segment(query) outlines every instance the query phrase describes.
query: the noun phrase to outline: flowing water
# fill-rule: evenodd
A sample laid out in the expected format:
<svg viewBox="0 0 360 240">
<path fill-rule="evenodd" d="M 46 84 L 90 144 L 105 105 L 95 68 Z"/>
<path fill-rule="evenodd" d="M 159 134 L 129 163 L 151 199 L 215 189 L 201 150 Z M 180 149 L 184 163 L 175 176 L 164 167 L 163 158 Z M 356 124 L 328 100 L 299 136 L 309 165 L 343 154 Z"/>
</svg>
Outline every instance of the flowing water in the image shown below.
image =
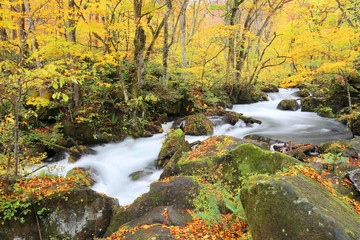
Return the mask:
<svg viewBox="0 0 360 240">
<path fill-rule="evenodd" d="M 169 129 L 172 123 L 168 123 L 163 126 L 165 134 L 157 134 L 149 138 L 145 138 L 133 139 L 129 138 L 119 143 L 113 143 L 93 148 L 98 152 L 96 155 L 91 155 L 83 157 L 77 162 L 72 164 L 68 164 L 66 159 L 58 164 L 63 166 L 62 173 L 66 173 L 69 170 L 75 167 L 79 167 L 90 168 L 94 171 L 96 183 L 93 187 L 93 189 L 119 199 L 119 203 L 123 206 L 131 203 L 139 196 L 148 191 L 150 183 L 157 180 L 162 172 L 155 169 L 154 162 L 159 152 L 166 133 Z M 324 142 L 342 138 L 352 138 L 352 133 L 345 129 L 344 125 L 332 119 L 324 118 L 320 117 L 315 113 L 296 111 L 282 111 L 275 108 L 282 99 L 296 98 L 295 93 L 297 89 L 280 89 L 279 93 L 268 93 L 270 101 L 251 104 L 234 105 L 232 110 L 241 113 L 249 117 L 253 117 L 262 121 L 261 125 L 255 124 L 251 127 L 240 121 L 234 126 L 228 124 L 224 124 L 217 119 L 213 120 L 215 124 L 214 135 L 228 135 L 236 137 L 243 137 L 247 135 L 254 134 L 284 141 L 292 140 L 295 143 L 310 143 L 317 144 Z M 137 171 L 143 171 L 145 176 L 136 181 L 130 179 L 129 175 Z M 199 137 L 187 136 L 186 138 L 191 142 L 197 140 L 202 140 L 208 137 L 203 136 Z"/>
</svg>

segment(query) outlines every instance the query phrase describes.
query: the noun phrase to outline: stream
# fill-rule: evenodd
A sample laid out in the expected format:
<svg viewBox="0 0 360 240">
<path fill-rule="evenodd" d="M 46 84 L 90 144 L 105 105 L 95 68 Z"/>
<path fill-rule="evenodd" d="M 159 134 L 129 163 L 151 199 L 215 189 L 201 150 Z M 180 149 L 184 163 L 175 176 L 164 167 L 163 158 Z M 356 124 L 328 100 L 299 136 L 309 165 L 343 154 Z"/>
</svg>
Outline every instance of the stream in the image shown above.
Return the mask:
<svg viewBox="0 0 360 240">
<path fill-rule="evenodd" d="M 148 138 L 140 138 L 136 139 L 128 138 L 121 142 L 102 145 L 93 148 L 98 154 L 85 156 L 75 163 L 68 163 L 66 159 L 57 163 L 56 173 L 65 175 L 67 171 L 75 167 L 91 168 L 94 172 L 96 184 L 91 188 L 94 190 L 118 199 L 121 206 L 130 204 L 139 196 L 149 190 L 149 185 L 158 179 L 163 170 L 155 170 L 154 161 L 157 157 L 166 134 L 170 129 L 172 122 L 163 125 L 164 133 L 155 135 Z M 262 125 L 256 124 L 250 127 L 240 120 L 235 126 L 229 124 L 225 124 L 216 118 L 211 119 L 215 124 L 214 135 L 228 135 L 241 138 L 247 135 L 254 134 L 283 141 L 287 141 L 292 140 L 294 144 L 301 143 L 309 143 L 318 144 L 332 140 L 352 137 L 352 133 L 346 129 L 344 125 L 332 119 L 320 117 L 315 113 L 296 111 L 282 111 L 275 108 L 282 99 L 297 99 L 295 93 L 298 89 L 280 89 L 280 93 L 268 93 L 269 101 L 250 104 L 246 104 L 234 105 L 232 111 L 242 113 L 248 117 L 253 117 L 262 121 Z M 144 176 L 134 181 L 128 176 L 135 171 L 143 171 Z M 185 136 L 189 142 L 206 139 L 209 136 Z"/>
</svg>

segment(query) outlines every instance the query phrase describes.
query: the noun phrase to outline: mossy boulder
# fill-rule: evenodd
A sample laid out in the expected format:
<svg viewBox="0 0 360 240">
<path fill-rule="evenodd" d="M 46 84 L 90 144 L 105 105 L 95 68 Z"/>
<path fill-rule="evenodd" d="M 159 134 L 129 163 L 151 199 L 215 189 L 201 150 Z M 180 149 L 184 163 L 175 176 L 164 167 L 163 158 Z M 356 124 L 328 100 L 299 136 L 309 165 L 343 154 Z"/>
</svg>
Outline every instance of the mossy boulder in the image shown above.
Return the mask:
<svg viewBox="0 0 360 240">
<path fill-rule="evenodd" d="M 56 194 L 42 200 L 38 203 L 33 204 L 30 208 L 31 212 L 26 215 L 24 224 L 17 220 L 5 221 L 0 230 L 0 239 L 20 239 L 35 240 L 39 239 L 39 234 L 36 217 L 38 213 L 39 226 L 43 239 L 92 239 L 96 237 L 102 237 L 108 226 L 113 213 L 113 207 L 117 205 L 117 200 L 100 194 L 90 189 L 83 188 L 74 190 L 68 193 Z"/>
<path fill-rule="evenodd" d="M 277 109 L 284 110 L 295 111 L 299 109 L 300 107 L 298 103 L 297 104 L 297 100 L 293 99 L 285 99 L 280 101 L 277 107 Z"/>
<path fill-rule="evenodd" d="M 211 175 L 219 166 L 219 165 L 227 154 L 238 146 L 245 143 L 255 144 L 264 149 L 269 149 L 269 145 L 267 143 L 250 140 L 246 140 L 229 136 L 223 136 L 214 136 L 207 139 L 201 142 L 196 148 L 189 152 L 183 155 L 179 160 L 176 165 L 176 172 L 181 174 L 188 175 Z"/>
<path fill-rule="evenodd" d="M 257 176 L 250 178 L 249 182 L 242 187 L 241 194 L 241 200 L 249 225 L 254 240 L 271 239 L 284 239 L 301 240 L 306 239 L 321 240 L 325 239 L 330 240 L 335 239 L 339 240 L 356 239 L 360 239 L 360 216 L 351 208 L 349 204 L 335 197 L 323 186 L 319 183 L 301 174 L 296 176 Z"/>
<path fill-rule="evenodd" d="M 297 96 L 300 97 L 309 97 L 311 94 L 309 90 L 307 89 L 302 89 L 297 92 L 296 93 Z"/>
<path fill-rule="evenodd" d="M 158 158 L 156 162 L 156 165 L 160 167 L 164 167 L 172 156 L 179 148 L 185 144 L 185 136 L 184 132 L 180 129 L 177 129 L 172 131 L 168 134 L 167 135 L 159 153 Z"/>
<path fill-rule="evenodd" d="M 360 136 L 360 111 L 356 110 L 349 114 L 348 114 L 342 117 L 347 123 L 350 127 L 351 130 L 354 135 L 359 136 Z"/>
<path fill-rule="evenodd" d="M 174 154 L 165 166 L 164 169 L 163 173 L 161 174 L 160 179 L 163 179 L 167 177 L 174 176 L 179 174 L 179 171 L 177 167 L 177 163 L 184 154 L 191 151 L 191 145 L 186 141 Z"/>
<path fill-rule="evenodd" d="M 222 162 L 222 176 L 229 184 L 235 188 L 241 186 L 242 182 L 242 177 L 247 177 L 256 174 L 274 174 L 277 172 L 287 168 L 293 165 L 301 163 L 294 158 L 278 152 L 273 151 L 269 151 L 263 150 L 257 146 L 249 143 L 245 143 L 238 146 L 233 150 L 228 153 L 224 158 Z"/>
<path fill-rule="evenodd" d="M 134 203 L 127 207 L 119 208 L 112 219 L 106 235 L 108 236 L 119 229 L 121 225 L 128 223 L 137 219 L 152 211 L 156 208 L 162 206 L 170 206 L 178 211 L 186 208 L 190 209 L 194 209 L 193 200 L 199 190 L 199 185 L 197 181 L 194 177 L 176 177 L 158 182 L 151 183 L 149 192 L 144 194 L 135 200 Z"/>
<path fill-rule="evenodd" d="M 204 114 L 199 113 L 199 114 L 192 115 L 188 117 L 187 117 L 184 129 L 185 134 L 190 135 L 198 136 L 205 135 L 211 135 L 213 132 L 214 125 L 213 124 Z"/>
<path fill-rule="evenodd" d="M 306 112 L 315 112 L 317 108 L 325 103 L 325 100 L 320 98 L 310 97 L 305 97 L 301 99 L 301 111 Z"/>
<path fill-rule="evenodd" d="M 275 85 L 271 84 L 266 84 L 268 85 L 265 85 L 260 89 L 264 92 L 279 92 L 279 88 Z"/>
</svg>

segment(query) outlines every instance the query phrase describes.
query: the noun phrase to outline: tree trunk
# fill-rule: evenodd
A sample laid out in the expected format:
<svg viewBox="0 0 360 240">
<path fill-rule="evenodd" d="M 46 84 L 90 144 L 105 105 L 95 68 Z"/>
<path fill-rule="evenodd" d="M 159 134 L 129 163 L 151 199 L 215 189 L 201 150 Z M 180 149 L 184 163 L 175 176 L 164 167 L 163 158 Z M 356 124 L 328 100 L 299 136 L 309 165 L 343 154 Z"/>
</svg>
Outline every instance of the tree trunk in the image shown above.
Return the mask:
<svg viewBox="0 0 360 240">
<path fill-rule="evenodd" d="M 24 7 L 27 17 L 27 19 L 29 27 L 28 27 L 29 29 L 28 34 L 30 35 L 32 42 L 32 48 L 35 53 L 38 50 L 37 43 L 34 33 L 35 31 L 34 19 L 33 21 L 31 14 L 30 16 L 30 7 L 29 3 L 24 3 Z M 36 62 L 37 68 L 40 68 L 41 66 L 40 61 L 38 57 L 36 57 Z"/>
<path fill-rule="evenodd" d="M 134 50 L 135 72 L 135 79 L 137 87 L 138 89 L 142 86 L 144 81 L 143 77 L 144 67 L 144 56 L 146 41 L 146 37 L 145 32 L 143 28 L 140 23 L 141 18 L 142 4 L 142 0 L 134 0 L 134 19 L 136 27 L 135 33 L 134 44 Z"/>
<path fill-rule="evenodd" d="M 180 28 L 182 39 L 181 38 L 182 52 L 182 66 L 184 70 L 187 68 L 186 49 L 186 12 L 188 1 L 189 0 L 182 0 L 183 9 L 182 14 L 180 21 Z M 185 72 L 184 74 L 184 78 L 186 81 L 187 77 L 187 75 Z"/>
<path fill-rule="evenodd" d="M 20 105 L 21 100 L 22 96 L 22 79 L 19 77 L 17 81 L 18 85 L 18 92 L 17 97 L 15 101 L 14 108 L 14 121 L 15 119 L 14 128 L 14 173 L 16 177 L 18 175 L 19 155 L 19 140 L 20 134 L 19 125 Z"/>
<path fill-rule="evenodd" d="M 166 89 L 167 86 L 168 78 L 168 58 L 169 48 L 168 39 L 169 35 L 168 26 L 168 22 L 171 9 L 171 4 L 170 0 L 168 0 L 167 3 L 167 7 L 168 9 L 166 13 L 165 12 L 164 23 L 164 33 L 163 52 L 163 74 L 162 79 L 163 85 Z"/>
<path fill-rule="evenodd" d="M 166 15 L 164 18 L 157 28 L 154 34 L 149 46 L 146 51 L 144 62 L 148 62 L 150 56 L 153 51 L 153 49 L 154 45 L 160 34 L 161 30 L 164 26 L 165 22 L 164 23 Z M 166 12 L 165 15 L 167 14 Z"/>
<path fill-rule="evenodd" d="M 69 41 L 73 43 L 74 44 L 76 44 L 76 26 L 75 17 L 73 12 L 70 13 L 70 18 L 68 22 L 68 27 L 70 28 L 69 35 Z M 73 82 L 72 84 L 73 92 L 74 96 L 73 96 L 75 108 L 78 108 L 80 105 L 80 88 L 78 83 L 77 82 Z M 71 53 L 69 56 L 70 60 L 70 64 L 69 69 L 71 70 L 75 70 L 74 62 L 76 61 L 73 55 Z M 68 4 L 70 11 L 74 11 L 76 6 L 75 1 L 73 0 L 69 0 L 68 3 Z"/>
</svg>

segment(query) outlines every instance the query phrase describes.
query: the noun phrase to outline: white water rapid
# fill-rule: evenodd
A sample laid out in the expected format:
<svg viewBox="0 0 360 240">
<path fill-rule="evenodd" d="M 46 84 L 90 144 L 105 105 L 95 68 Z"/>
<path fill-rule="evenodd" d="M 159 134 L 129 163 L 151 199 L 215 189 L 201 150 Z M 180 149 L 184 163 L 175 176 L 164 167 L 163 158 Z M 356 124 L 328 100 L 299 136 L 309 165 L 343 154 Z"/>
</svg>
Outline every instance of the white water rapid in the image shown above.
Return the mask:
<svg viewBox="0 0 360 240">
<path fill-rule="evenodd" d="M 75 167 L 91 168 L 96 174 L 96 183 L 93 187 L 94 190 L 104 193 L 109 196 L 118 198 L 121 206 L 130 204 L 139 196 L 148 191 L 150 183 L 157 180 L 161 174 L 161 170 L 155 170 L 154 161 L 157 157 L 166 133 L 169 129 L 172 123 L 164 125 L 164 134 L 157 134 L 149 138 L 127 139 L 119 143 L 113 143 L 100 146 L 94 148 L 98 153 L 94 155 L 85 156 L 75 163 L 67 163 L 67 159 L 62 161 L 57 165 L 63 165 L 62 174 Z M 279 102 L 284 99 L 296 98 L 294 94 L 297 89 L 280 89 L 279 93 L 268 93 L 270 101 L 251 104 L 234 105 L 232 110 L 241 113 L 249 117 L 253 117 L 262 121 L 261 125 L 255 124 L 251 127 L 247 127 L 241 120 L 234 126 L 214 120 L 216 126 L 214 130 L 214 135 L 230 135 L 236 137 L 243 137 L 250 134 L 255 134 L 284 141 L 293 140 L 294 143 L 311 143 L 315 144 L 341 138 L 352 138 L 352 133 L 346 130 L 344 125 L 332 119 L 324 118 L 320 117 L 315 113 L 296 111 L 283 111 L 275 109 Z M 135 171 L 143 171 L 148 174 L 134 182 L 129 175 Z M 191 142 L 197 140 L 202 140 L 208 137 L 197 137 L 187 136 L 187 140 Z"/>
</svg>

